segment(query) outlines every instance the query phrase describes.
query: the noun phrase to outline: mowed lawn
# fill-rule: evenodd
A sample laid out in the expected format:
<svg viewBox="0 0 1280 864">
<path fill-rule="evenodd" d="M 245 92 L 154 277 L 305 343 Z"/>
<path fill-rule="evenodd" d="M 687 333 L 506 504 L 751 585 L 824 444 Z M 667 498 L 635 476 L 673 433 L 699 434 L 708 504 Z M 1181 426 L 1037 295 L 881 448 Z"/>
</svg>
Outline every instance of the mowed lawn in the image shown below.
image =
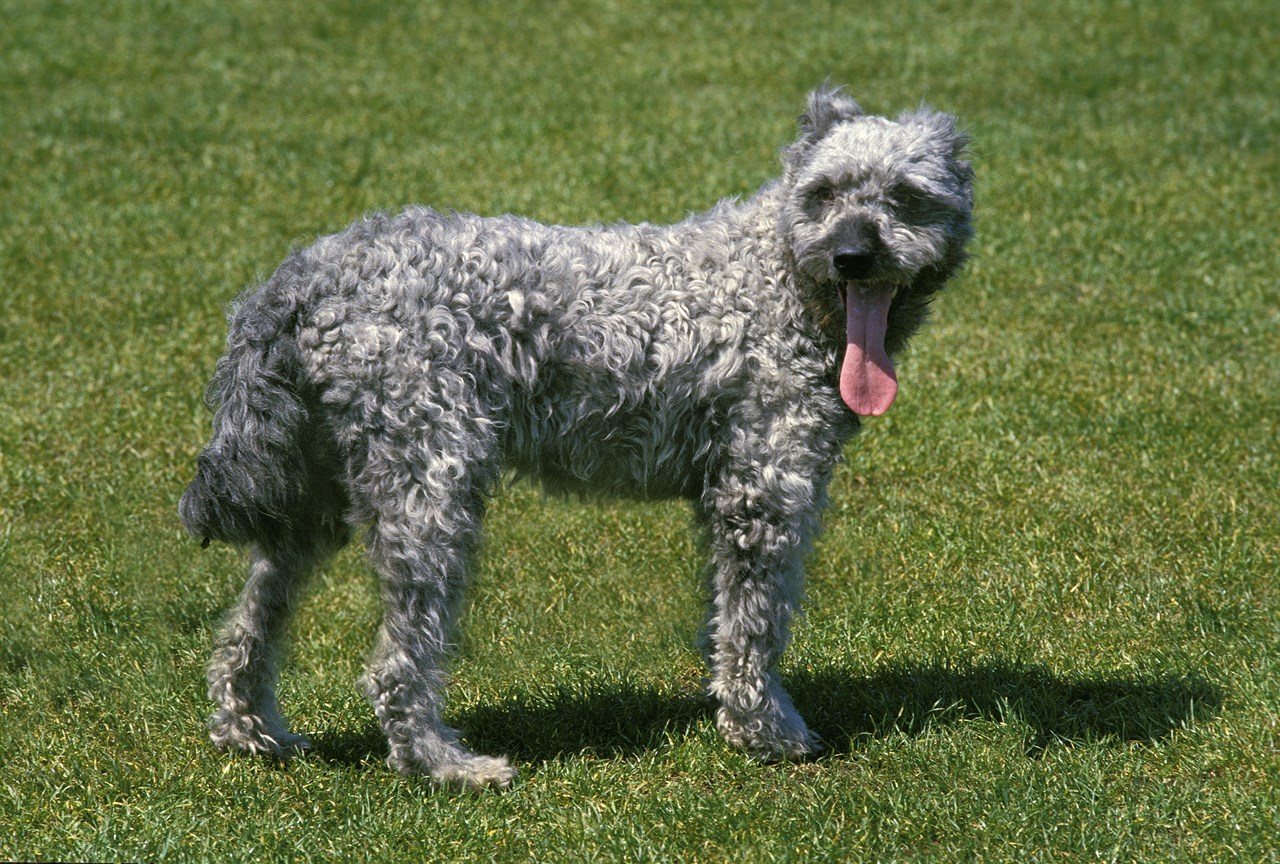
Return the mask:
<svg viewBox="0 0 1280 864">
<path fill-rule="evenodd" d="M 0 859 L 235 861 L 1277 861 L 1280 817 L 1280 164 L 1280 15 L 1274 2 L 1013 3 L 515 2 L 0 2 Z M 315 752 L 286 766 L 217 754 L 205 739 L 204 661 L 214 630 L 245 576 L 241 553 L 184 537 L 174 508 L 211 423 L 200 397 L 225 336 L 224 308 L 244 286 L 267 277 L 290 249 L 368 213 L 413 203 L 562 222 L 675 220 L 772 178 L 808 90 L 830 77 L 878 114 L 929 104 L 958 114 L 973 136 L 978 186 L 974 256 L 902 366 L 900 402 L 849 445 L 809 577 L 809 607 L 784 666 L 785 680 L 828 750 L 804 765 L 756 765 L 718 739 L 693 643 L 705 601 L 686 505 L 559 501 L 519 484 L 495 497 L 455 671 L 449 716 L 479 749 L 512 757 L 522 776 L 509 793 L 456 796 L 390 772 L 373 712 L 354 687 L 378 621 L 377 584 L 354 546 L 323 575 L 299 618 L 281 698 Z"/>
</svg>

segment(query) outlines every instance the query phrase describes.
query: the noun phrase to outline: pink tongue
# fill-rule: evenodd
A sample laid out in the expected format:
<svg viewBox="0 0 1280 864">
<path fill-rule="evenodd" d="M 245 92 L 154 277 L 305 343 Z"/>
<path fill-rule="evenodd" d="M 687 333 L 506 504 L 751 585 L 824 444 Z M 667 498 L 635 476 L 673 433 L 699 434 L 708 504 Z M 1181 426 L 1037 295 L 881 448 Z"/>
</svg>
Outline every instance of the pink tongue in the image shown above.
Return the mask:
<svg viewBox="0 0 1280 864">
<path fill-rule="evenodd" d="M 879 416 L 887 411 L 896 397 L 897 384 L 892 361 L 885 352 L 884 345 L 888 314 L 893 296 L 892 289 L 877 289 L 865 294 L 854 285 L 849 285 L 847 293 L 847 347 L 840 374 L 839 387 L 842 399 L 855 414 L 866 416 Z"/>
</svg>

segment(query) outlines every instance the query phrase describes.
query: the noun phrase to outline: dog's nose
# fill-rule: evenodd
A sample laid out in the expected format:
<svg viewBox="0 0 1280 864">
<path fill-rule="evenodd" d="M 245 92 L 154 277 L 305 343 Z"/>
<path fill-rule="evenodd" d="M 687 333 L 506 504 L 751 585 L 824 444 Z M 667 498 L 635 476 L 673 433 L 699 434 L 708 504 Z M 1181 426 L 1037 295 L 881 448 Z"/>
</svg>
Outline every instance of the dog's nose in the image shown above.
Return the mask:
<svg viewBox="0 0 1280 864">
<path fill-rule="evenodd" d="M 838 274 L 847 279 L 865 279 L 871 276 L 875 263 L 875 254 L 856 248 L 845 248 L 839 250 L 834 254 L 833 263 Z"/>
</svg>

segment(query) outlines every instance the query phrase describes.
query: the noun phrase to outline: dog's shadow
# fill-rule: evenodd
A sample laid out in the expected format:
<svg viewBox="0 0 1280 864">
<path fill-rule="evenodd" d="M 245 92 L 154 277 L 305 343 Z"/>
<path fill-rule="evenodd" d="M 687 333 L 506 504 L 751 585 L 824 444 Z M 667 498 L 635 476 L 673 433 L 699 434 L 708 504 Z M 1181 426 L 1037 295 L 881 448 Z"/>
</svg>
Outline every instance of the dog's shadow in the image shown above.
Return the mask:
<svg viewBox="0 0 1280 864">
<path fill-rule="evenodd" d="M 860 678 L 835 669 L 815 671 L 794 670 L 784 678 L 799 710 L 825 743 L 822 758 L 853 752 L 869 740 L 896 735 L 916 735 L 969 720 L 1021 723 L 1028 729 L 1026 752 L 1034 758 L 1050 746 L 1110 742 L 1154 743 L 1195 721 L 1211 719 L 1221 710 L 1222 689 L 1197 675 L 1129 675 L 1065 678 L 1037 666 L 991 662 L 958 667 L 939 664 L 897 664 Z M 526 764 L 544 763 L 568 753 L 626 757 L 653 749 L 697 724 L 711 723 L 712 705 L 703 695 L 676 695 L 643 685 L 616 682 L 584 689 L 558 689 L 533 693 L 459 711 L 450 719 L 464 730 L 468 742 L 480 752 L 501 753 Z M 362 730 L 316 738 L 313 755 L 328 762 L 355 764 L 381 759 L 387 749 L 377 725 L 370 721 Z"/>
<path fill-rule="evenodd" d="M 833 669 L 789 676 L 788 686 L 800 711 L 823 739 L 829 753 L 849 753 L 863 742 L 896 734 L 914 735 L 973 719 L 1022 724 L 1027 730 L 1026 753 L 1035 757 L 1054 744 L 1069 745 L 1095 742 L 1154 743 L 1195 721 L 1209 720 L 1220 712 L 1223 690 L 1200 676 L 1168 674 L 1062 677 L 1040 666 L 991 661 L 968 665 L 894 664 L 864 678 L 854 678 Z"/>
</svg>

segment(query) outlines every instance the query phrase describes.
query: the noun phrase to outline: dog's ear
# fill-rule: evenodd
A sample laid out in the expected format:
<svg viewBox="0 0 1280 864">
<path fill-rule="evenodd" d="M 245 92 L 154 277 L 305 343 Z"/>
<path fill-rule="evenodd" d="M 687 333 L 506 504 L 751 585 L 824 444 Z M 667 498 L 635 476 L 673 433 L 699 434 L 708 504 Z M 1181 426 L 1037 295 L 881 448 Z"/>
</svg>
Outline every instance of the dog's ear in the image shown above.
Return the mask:
<svg viewBox="0 0 1280 864">
<path fill-rule="evenodd" d="M 969 156 L 970 136 L 958 127 L 956 118 L 948 114 L 932 110 L 923 105 L 916 111 L 898 117 L 898 122 L 907 126 L 915 126 L 924 130 L 932 141 L 936 141 L 951 168 L 962 182 L 969 184 L 973 178 L 973 171 Z"/>
<path fill-rule="evenodd" d="M 815 141 L 821 139 L 836 124 L 850 120 L 864 113 L 859 104 L 843 92 L 843 88 L 826 84 L 809 94 L 808 109 L 799 119 L 801 137 Z"/>
<path fill-rule="evenodd" d="M 795 172 L 810 149 L 828 133 L 835 125 L 855 118 L 863 114 L 861 107 L 839 87 L 824 84 L 809 94 L 807 111 L 798 119 L 799 135 L 796 141 L 783 151 L 783 162 L 788 174 Z"/>
</svg>

